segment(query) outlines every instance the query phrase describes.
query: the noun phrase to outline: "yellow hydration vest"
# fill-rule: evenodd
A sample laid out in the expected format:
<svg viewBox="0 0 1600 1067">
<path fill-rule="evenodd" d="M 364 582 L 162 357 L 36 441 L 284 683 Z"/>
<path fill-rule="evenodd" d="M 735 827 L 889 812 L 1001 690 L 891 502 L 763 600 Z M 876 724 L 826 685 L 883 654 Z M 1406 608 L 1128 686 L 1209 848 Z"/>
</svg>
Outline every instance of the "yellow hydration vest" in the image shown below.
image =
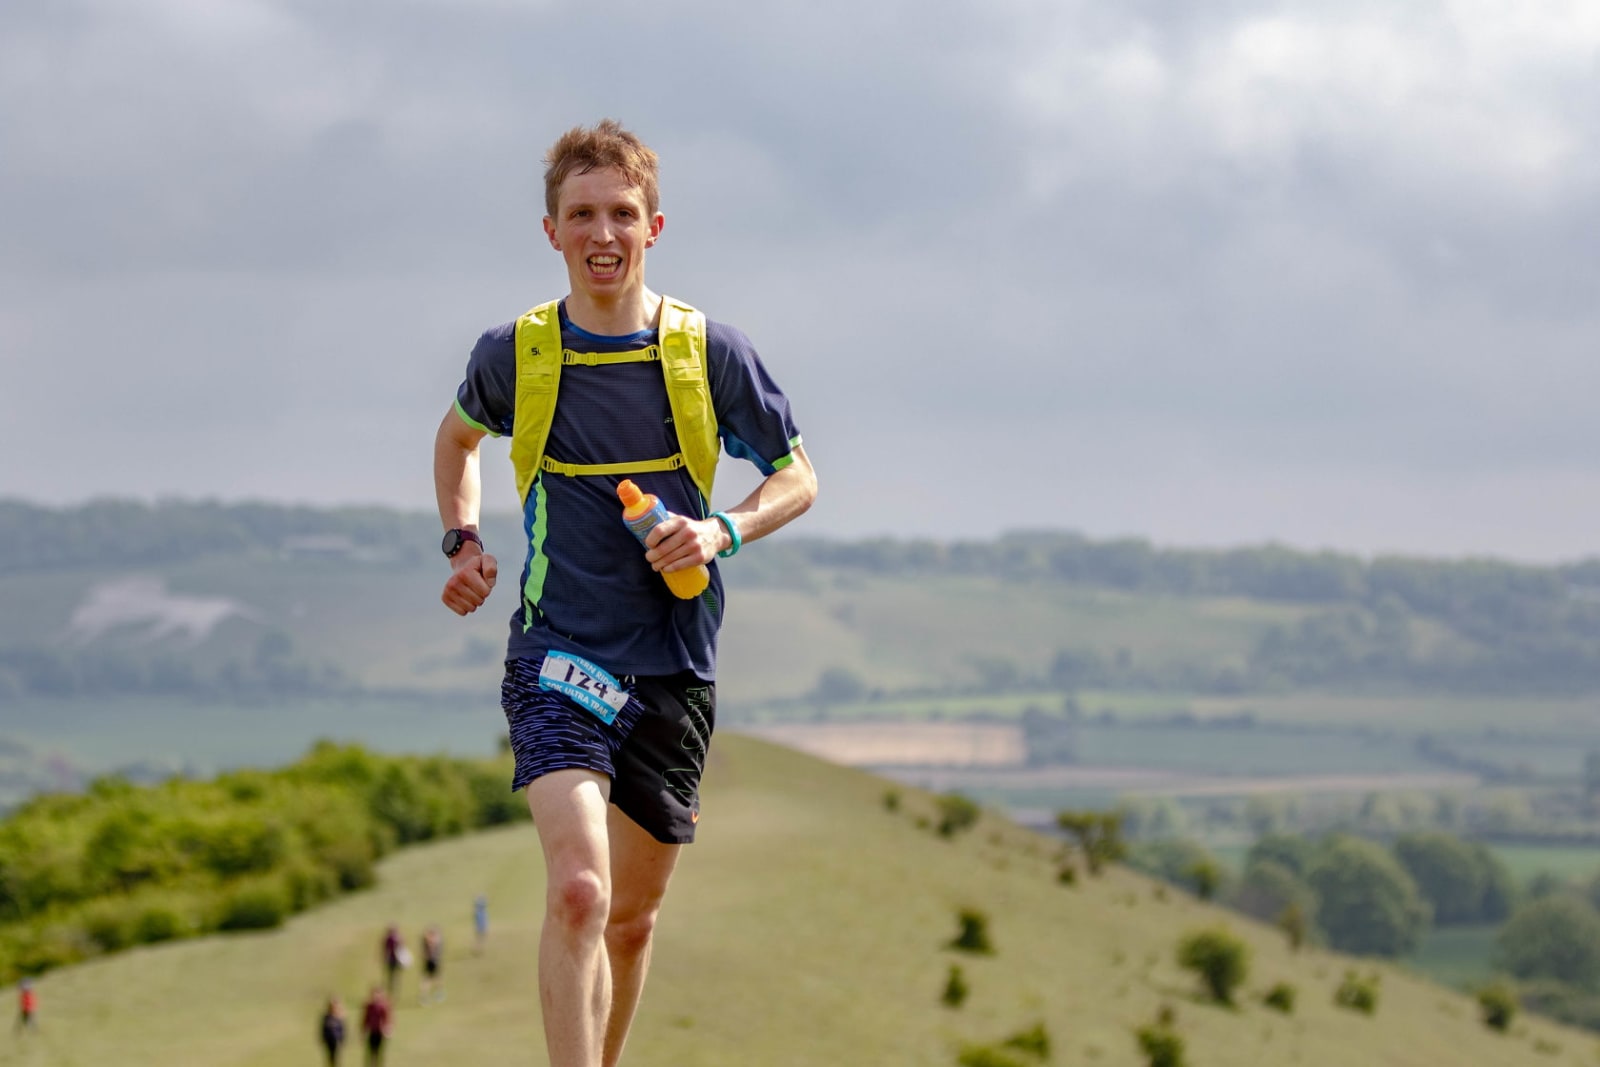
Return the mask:
<svg viewBox="0 0 1600 1067">
<path fill-rule="evenodd" d="M 637 474 L 686 468 L 708 507 L 720 449 L 717 418 L 712 406 L 707 366 L 706 319 L 702 313 L 688 305 L 663 296 L 658 344 L 640 350 L 620 353 L 580 353 L 563 348 L 557 300 L 542 304 L 519 318 L 515 323 L 516 389 L 510 456 L 516 475 L 519 498 L 525 505 L 535 477 L 541 471 L 568 476 Z M 561 370 L 564 364 L 600 365 L 660 361 L 680 450 L 669 457 L 608 464 L 578 464 L 553 461 L 544 451 L 555 410 Z"/>
</svg>

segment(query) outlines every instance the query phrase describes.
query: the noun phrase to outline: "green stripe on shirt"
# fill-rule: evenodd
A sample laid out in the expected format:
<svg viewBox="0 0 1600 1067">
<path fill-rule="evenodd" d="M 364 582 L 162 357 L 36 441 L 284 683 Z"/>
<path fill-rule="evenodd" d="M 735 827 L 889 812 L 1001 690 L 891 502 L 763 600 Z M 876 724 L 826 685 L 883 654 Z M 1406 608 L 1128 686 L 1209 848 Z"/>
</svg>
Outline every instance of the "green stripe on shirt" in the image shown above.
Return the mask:
<svg viewBox="0 0 1600 1067">
<path fill-rule="evenodd" d="M 490 436 L 497 437 L 502 435 L 473 419 L 463 408 L 458 398 L 454 405 L 457 415 L 470 426 Z"/>
</svg>

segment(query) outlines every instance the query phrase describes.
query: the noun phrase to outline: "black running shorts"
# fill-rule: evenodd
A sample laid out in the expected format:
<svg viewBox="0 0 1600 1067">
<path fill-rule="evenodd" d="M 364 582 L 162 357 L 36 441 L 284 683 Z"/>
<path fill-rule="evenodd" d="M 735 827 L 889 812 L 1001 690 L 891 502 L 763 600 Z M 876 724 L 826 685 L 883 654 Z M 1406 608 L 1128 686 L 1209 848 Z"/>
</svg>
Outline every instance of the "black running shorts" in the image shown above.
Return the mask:
<svg viewBox="0 0 1600 1067">
<path fill-rule="evenodd" d="M 562 694 L 541 688 L 539 678 L 543 658 L 508 660 L 501 695 L 515 761 L 512 789 L 520 789 L 535 779 L 559 769 L 584 768 L 611 778 L 611 803 L 660 842 L 679 845 L 692 842 L 699 817 L 699 786 L 714 725 L 715 687 L 689 671 L 663 676 L 624 676 L 618 679 L 629 692 L 629 699 L 610 725 Z"/>
</svg>

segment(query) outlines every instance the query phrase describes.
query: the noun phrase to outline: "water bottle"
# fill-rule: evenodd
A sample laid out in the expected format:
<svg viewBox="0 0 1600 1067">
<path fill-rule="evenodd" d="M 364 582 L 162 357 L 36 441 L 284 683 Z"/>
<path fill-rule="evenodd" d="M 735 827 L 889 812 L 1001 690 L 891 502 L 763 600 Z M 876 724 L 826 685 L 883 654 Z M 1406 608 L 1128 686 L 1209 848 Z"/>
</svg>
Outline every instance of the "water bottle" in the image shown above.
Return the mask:
<svg viewBox="0 0 1600 1067">
<path fill-rule="evenodd" d="M 624 507 L 623 521 L 643 545 L 651 529 L 668 518 L 669 513 L 654 494 L 643 493 L 631 480 L 622 480 L 617 489 L 618 496 Z M 703 564 L 693 568 L 667 572 L 659 572 L 673 594 L 682 599 L 692 599 L 699 596 L 709 584 L 709 569 Z"/>
</svg>

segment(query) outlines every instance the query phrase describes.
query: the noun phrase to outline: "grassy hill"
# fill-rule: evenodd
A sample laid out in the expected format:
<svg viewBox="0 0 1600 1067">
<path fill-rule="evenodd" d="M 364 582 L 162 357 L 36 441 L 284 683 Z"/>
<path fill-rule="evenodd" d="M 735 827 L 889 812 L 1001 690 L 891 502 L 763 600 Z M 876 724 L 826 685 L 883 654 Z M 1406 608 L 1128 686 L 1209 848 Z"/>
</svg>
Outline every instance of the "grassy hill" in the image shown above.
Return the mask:
<svg viewBox="0 0 1600 1067">
<path fill-rule="evenodd" d="M 654 971 L 630 1048 L 628 1067 L 952 1066 L 963 1042 L 994 1042 L 1042 1021 L 1055 1045 L 1054 1064 L 1140 1065 L 1132 1030 L 1171 1005 L 1194 1067 L 1298 1064 L 1307 1067 L 1451 1067 L 1594 1064 L 1597 1038 L 1533 1020 L 1500 1037 L 1481 1027 L 1469 999 L 1382 966 L 1382 1000 L 1375 1017 L 1354 1015 L 1332 1005 L 1332 992 L 1351 961 L 1321 951 L 1291 955 L 1280 935 L 1119 870 L 1069 888 L 1055 880 L 1057 843 L 991 817 L 949 842 L 917 824 L 934 811 L 931 797 L 907 790 L 898 813 L 883 805 L 886 782 L 744 738 L 727 736 L 714 748 L 700 837 L 680 870 L 659 934 Z M 247 1067 L 317 1062 L 313 1035 L 322 997 L 332 990 L 357 1003 L 378 972 L 378 937 L 391 920 L 413 937 L 430 921 L 444 926 L 447 1001 L 419 1008 L 408 979 L 388 1065 L 544 1063 L 533 981 L 542 875 L 531 828 L 521 827 L 399 853 L 385 863 L 379 887 L 296 919 L 278 932 L 155 947 L 50 974 L 40 980 L 42 1032 L 23 1041 L 0 1036 L 0 1064 Z M 1251 945 L 1255 961 L 1238 1011 L 1196 1001 L 1194 979 L 1174 964 L 1174 946 L 1183 933 L 1223 922 Z M 964 957 L 946 949 L 963 906 L 987 911 L 997 952 L 992 957 Z M 491 899 L 492 937 L 484 957 L 470 954 L 471 900 L 482 891 Z M 1258 995 L 1279 980 L 1298 987 L 1299 1007 L 1289 1018 L 1262 1008 Z M 973 995 L 958 1011 L 938 999 L 951 962 L 963 965 Z"/>
</svg>

